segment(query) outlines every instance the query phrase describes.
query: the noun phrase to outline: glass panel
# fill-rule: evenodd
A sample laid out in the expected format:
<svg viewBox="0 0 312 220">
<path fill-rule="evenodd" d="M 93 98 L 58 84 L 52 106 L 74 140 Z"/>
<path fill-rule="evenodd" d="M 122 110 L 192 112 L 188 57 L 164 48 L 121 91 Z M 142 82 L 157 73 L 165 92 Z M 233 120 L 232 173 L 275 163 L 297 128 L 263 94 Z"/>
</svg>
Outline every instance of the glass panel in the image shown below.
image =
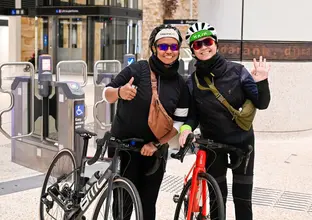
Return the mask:
<svg viewBox="0 0 312 220">
<path fill-rule="evenodd" d="M 117 0 L 117 5 L 115 6 L 122 7 L 129 7 L 129 0 Z"/>
<path fill-rule="evenodd" d="M 74 6 L 75 5 L 87 5 L 87 0 L 72 0 Z"/>
<path fill-rule="evenodd" d="M 109 60 L 116 59 L 120 61 L 123 61 L 123 56 L 126 52 L 127 34 L 127 27 L 126 20 L 124 20 L 113 18 L 108 18 L 102 17 L 94 20 L 93 31 L 94 35 L 89 35 L 89 41 L 94 43 L 88 48 L 94 48 L 93 51 L 89 51 L 93 57 L 93 61 L 92 59 L 88 60 L 94 63 L 98 60 Z"/>
<path fill-rule="evenodd" d="M 58 48 L 69 48 L 69 35 L 70 23 L 70 19 L 59 19 L 58 22 Z"/>
<path fill-rule="evenodd" d="M 116 37 L 117 38 L 113 39 L 113 44 L 115 47 L 115 59 L 122 61 L 123 61 L 123 57 L 127 52 L 127 21 L 125 20 L 120 19 L 116 19 Z"/>
<path fill-rule="evenodd" d="M 53 2 L 53 6 L 68 6 L 70 2 L 69 0 L 54 0 Z"/>
<path fill-rule="evenodd" d="M 111 5 L 110 2 L 112 0 L 94 0 L 94 2 L 93 4 L 91 3 L 90 5 L 101 5 L 99 6 L 107 5 Z"/>
<path fill-rule="evenodd" d="M 38 35 L 38 51 L 40 51 L 44 53 L 48 53 L 48 30 L 49 26 L 48 22 L 48 18 L 38 18 L 38 31 L 37 29 Z"/>
<path fill-rule="evenodd" d="M 132 2 L 133 6 L 133 8 L 136 9 L 142 9 L 142 7 L 139 7 L 143 4 L 139 5 L 141 4 L 138 2 L 142 2 L 142 0 L 132 0 L 133 4 Z"/>
<path fill-rule="evenodd" d="M 95 22 L 94 29 L 94 42 L 94 61 L 100 60 L 102 59 L 101 52 L 106 45 L 108 45 L 108 39 L 105 37 L 103 32 L 106 27 L 107 27 L 107 23 L 105 22 Z"/>
<path fill-rule="evenodd" d="M 81 18 L 73 18 L 72 21 L 72 48 L 77 48 L 82 49 L 83 39 L 83 23 Z"/>
<path fill-rule="evenodd" d="M 137 31 L 137 24 L 132 22 L 130 22 L 129 29 L 130 31 L 129 38 L 130 36 L 129 41 L 129 53 L 134 54 L 136 54 L 136 47 Z"/>
<path fill-rule="evenodd" d="M 136 2 L 138 4 L 136 4 L 138 9 L 143 9 L 143 0 L 132 0 Z M 136 8 L 135 6 L 134 8 Z"/>
<path fill-rule="evenodd" d="M 58 38 L 57 57 L 56 61 L 58 62 L 66 60 L 82 60 L 86 61 L 86 21 L 85 17 L 80 17 L 76 18 L 59 18 L 58 21 L 58 29 L 57 27 L 58 32 L 57 34 Z M 68 68 L 65 64 L 63 67 L 62 65 L 62 70 L 67 71 L 74 74 L 81 74 L 81 66 L 77 66 L 77 68 L 72 65 L 68 65 Z"/>
</svg>

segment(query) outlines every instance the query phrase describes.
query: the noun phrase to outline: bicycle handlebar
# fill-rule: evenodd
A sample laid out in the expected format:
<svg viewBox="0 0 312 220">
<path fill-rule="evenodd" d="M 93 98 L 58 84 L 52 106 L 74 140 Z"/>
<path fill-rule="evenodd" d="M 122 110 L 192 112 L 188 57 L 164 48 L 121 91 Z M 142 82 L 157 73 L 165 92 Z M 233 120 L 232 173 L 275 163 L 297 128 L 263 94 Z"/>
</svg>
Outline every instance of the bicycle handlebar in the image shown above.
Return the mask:
<svg viewBox="0 0 312 220">
<path fill-rule="evenodd" d="M 144 142 L 146 142 L 142 139 L 136 138 L 130 138 L 121 140 L 116 138 L 112 136 L 110 132 L 106 132 L 103 138 L 99 139 L 96 140 L 97 145 L 97 149 L 95 154 L 93 158 L 92 158 L 88 161 L 88 165 L 92 165 L 93 164 L 98 160 L 102 153 L 104 154 L 108 146 L 107 144 L 109 141 L 117 143 L 117 145 L 110 145 L 110 147 L 113 147 L 118 148 L 121 150 L 137 152 L 140 152 Z M 164 144 L 152 155 L 156 157 L 156 158 L 155 162 L 153 166 L 146 174 L 147 176 L 151 175 L 157 171 L 161 164 L 163 158 L 167 159 L 166 156 L 167 158 L 166 152 L 167 154 L 168 145 Z M 135 146 L 137 145 L 141 146 L 139 147 Z M 105 147 L 105 148 L 103 152 L 103 147 Z"/>
<path fill-rule="evenodd" d="M 182 164 L 184 159 L 184 158 L 186 154 L 192 145 L 192 143 L 194 139 L 194 137 L 195 137 L 193 133 L 190 133 L 187 137 L 183 148 L 179 148 L 181 149 L 176 153 L 172 153 L 171 156 L 174 159 L 180 160 Z"/>
<path fill-rule="evenodd" d="M 103 146 L 105 145 L 106 141 L 108 141 L 110 139 L 111 135 L 109 132 L 106 132 L 104 135 L 104 137 L 100 139 L 96 139 L 97 147 L 96 153 L 95 153 L 94 157 L 93 157 L 87 161 L 87 164 L 90 165 L 94 164 L 99 158 L 101 154 L 103 151 Z"/>
<path fill-rule="evenodd" d="M 225 151 L 226 153 L 235 152 L 237 156 L 237 160 L 233 163 L 227 164 L 227 167 L 231 169 L 235 169 L 240 166 L 243 161 L 244 158 L 246 158 L 244 172 L 245 174 L 246 172 L 249 161 L 251 152 L 253 151 L 253 147 L 250 145 L 248 145 L 247 149 L 243 149 L 235 147 L 230 145 L 218 143 L 208 139 L 203 139 L 195 138 L 195 143 L 199 144 L 201 148 L 208 149 L 212 150 L 217 149 Z M 183 148 L 182 149 L 181 147 L 177 153 L 172 153 L 171 156 L 172 158 L 177 159 L 183 162 L 184 157 L 192 145 L 193 147 L 194 134 L 190 133 L 187 138 Z"/>
</svg>

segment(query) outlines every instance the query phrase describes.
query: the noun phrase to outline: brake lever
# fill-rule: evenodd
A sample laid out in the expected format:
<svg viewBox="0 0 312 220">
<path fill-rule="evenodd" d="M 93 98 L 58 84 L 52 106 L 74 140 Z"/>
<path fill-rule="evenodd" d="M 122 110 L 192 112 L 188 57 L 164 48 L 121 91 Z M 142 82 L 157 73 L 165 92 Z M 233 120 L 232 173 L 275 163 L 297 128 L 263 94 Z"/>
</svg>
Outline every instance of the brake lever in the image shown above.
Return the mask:
<svg viewBox="0 0 312 220">
<path fill-rule="evenodd" d="M 156 158 L 155 163 L 154 163 L 152 168 L 144 175 L 149 176 L 155 173 L 159 168 L 162 163 L 162 160 L 166 160 L 168 156 L 168 150 L 169 146 L 168 144 L 164 144 L 155 152 L 153 156 L 157 157 Z"/>
<path fill-rule="evenodd" d="M 184 158 L 190 148 L 192 149 L 192 146 L 195 150 L 195 147 L 193 145 L 194 134 L 192 133 L 191 133 L 187 136 L 183 149 L 181 146 L 179 150 L 176 154 L 174 153 L 172 153 L 171 156 L 172 158 L 177 159 L 181 161 L 182 164 L 184 159 Z"/>
</svg>

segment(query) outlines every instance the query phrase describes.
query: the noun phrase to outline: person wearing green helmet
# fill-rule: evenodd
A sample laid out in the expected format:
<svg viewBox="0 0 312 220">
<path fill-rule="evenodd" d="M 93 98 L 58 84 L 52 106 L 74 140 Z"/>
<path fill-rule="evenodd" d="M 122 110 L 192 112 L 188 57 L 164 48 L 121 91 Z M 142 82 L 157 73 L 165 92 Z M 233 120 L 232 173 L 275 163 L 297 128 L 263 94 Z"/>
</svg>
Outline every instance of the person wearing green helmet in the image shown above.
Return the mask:
<svg viewBox="0 0 312 220">
<path fill-rule="evenodd" d="M 254 58 L 254 67 L 250 74 L 244 66 L 238 63 L 227 61 L 218 51 L 218 40 L 217 33 L 214 27 L 207 23 L 203 22 L 198 22 L 189 27 L 186 36 L 186 40 L 191 49 L 196 61 L 196 71 L 191 75 L 187 81 L 191 98 L 189 108 L 188 119 L 181 128 L 181 133 L 179 137 L 179 142 L 180 146 L 184 145 L 187 135 L 197 128 L 198 124 L 200 129 L 201 138 L 212 140 L 219 143 L 229 144 L 236 147 L 245 148 L 249 145 L 254 146 L 254 133 L 252 125 L 253 116 L 248 126 L 243 126 L 235 116 L 219 97 L 223 97 L 236 112 L 241 112 L 248 100 L 250 100 L 249 104 L 253 107 L 255 114 L 255 109 L 265 109 L 269 106 L 270 100 L 270 92 L 268 82 L 268 77 L 269 67 L 266 63 L 266 59 L 260 58 L 258 63 Z M 244 171 L 245 166 L 244 162 L 237 168 L 233 170 L 233 186 L 232 190 L 236 220 L 253 220 L 252 205 L 252 194 L 254 162 L 254 150 L 250 156 L 250 160 L 247 165 L 246 174 Z M 206 168 L 208 173 L 212 175 L 217 181 L 220 187 L 225 203 L 228 194 L 227 187 L 226 173 L 227 173 L 228 154 L 223 152 L 216 151 L 210 154 L 207 160 Z M 211 219 L 218 219 L 216 209 L 212 205 L 211 210 Z M 235 155 L 230 153 L 230 159 L 235 161 Z M 211 85 L 218 89 L 217 93 L 213 92 Z"/>
</svg>

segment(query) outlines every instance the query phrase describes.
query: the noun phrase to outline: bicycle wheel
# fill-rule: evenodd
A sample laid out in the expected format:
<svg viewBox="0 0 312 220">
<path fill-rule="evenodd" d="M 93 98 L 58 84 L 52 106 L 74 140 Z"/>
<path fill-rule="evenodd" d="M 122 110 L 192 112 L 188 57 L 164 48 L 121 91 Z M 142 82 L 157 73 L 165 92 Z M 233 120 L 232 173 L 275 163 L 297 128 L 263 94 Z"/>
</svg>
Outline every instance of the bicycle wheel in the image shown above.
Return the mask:
<svg viewBox="0 0 312 220">
<path fill-rule="evenodd" d="M 64 149 L 58 152 L 52 161 L 50 166 L 46 174 L 42 188 L 40 199 L 40 209 L 39 207 L 40 215 L 40 220 L 51 219 L 56 219 L 60 220 L 64 219 L 64 212 L 62 208 L 57 204 L 47 192 L 47 191 L 51 186 L 51 191 L 65 204 L 69 207 L 72 205 L 72 201 L 69 198 L 74 189 L 74 185 L 77 179 L 77 175 L 76 168 L 77 167 L 75 158 L 72 152 L 68 149 Z"/>
<path fill-rule="evenodd" d="M 205 181 L 208 187 L 207 192 L 207 198 L 206 198 L 209 202 L 204 201 L 204 198 L 200 199 L 201 203 L 199 207 L 199 212 L 193 212 L 191 218 L 196 220 L 200 219 L 219 220 L 225 220 L 225 213 L 223 200 L 221 192 L 219 187 L 215 179 L 210 175 L 206 173 L 198 173 L 198 181 Z M 185 219 L 187 218 L 188 206 L 189 197 L 191 184 L 191 178 L 184 187 L 178 200 L 175 212 L 174 220 Z M 203 206 L 206 206 L 208 211 L 208 215 L 203 215 L 201 212 Z M 183 212 L 180 211 L 183 207 Z M 208 209 L 207 205 L 209 206 Z"/>
<path fill-rule="evenodd" d="M 113 185 L 111 202 L 110 206 L 110 210 L 108 210 L 108 219 L 117 220 L 143 220 L 143 210 L 141 200 L 138 192 L 136 188 L 132 182 L 125 178 L 121 177 L 114 180 Z M 106 203 L 108 194 L 108 190 L 107 185 L 99 200 L 94 212 L 92 220 L 100 219 L 104 219 Z M 111 209 L 111 213 L 109 212 Z"/>
</svg>

